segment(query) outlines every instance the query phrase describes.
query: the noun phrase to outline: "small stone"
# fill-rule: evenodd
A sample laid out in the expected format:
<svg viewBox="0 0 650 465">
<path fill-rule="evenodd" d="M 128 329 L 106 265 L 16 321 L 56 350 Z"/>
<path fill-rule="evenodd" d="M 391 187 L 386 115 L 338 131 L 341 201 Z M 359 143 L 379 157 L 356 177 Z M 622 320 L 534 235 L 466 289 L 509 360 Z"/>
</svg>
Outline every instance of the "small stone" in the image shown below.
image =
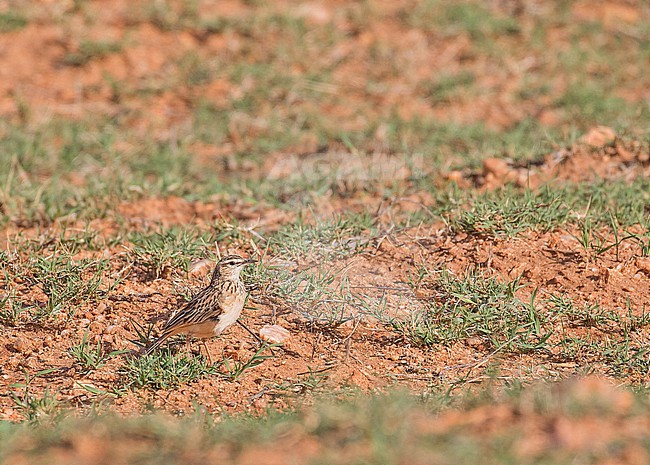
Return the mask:
<svg viewBox="0 0 650 465">
<path fill-rule="evenodd" d="M 650 275 L 650 258 L 648 257 L 641 257 L 636 259 L 636 266 L 637 266 L 639 270 L 648 275 Z"/>
<path fill-rule="evenodd" d="M 13 347 L 16 351 L 21 353 L 25 352 L 28 348 L 28 346 L 24 339 L 21 338 L 17 338 L 13 343 Z"/>
<path fill-rule="evenodd" d="M 105 314 L 108 306 L 107 305 L 105 302 L 100 302 L 92 311 L 93 314 L 96 315 L 100 315 Z"/>
<path fill-rule="evenodd" d="M 459 184 L 463 181 L 463 174 L 462 172 L 458 170 L 454 170 L 454 171 L 449 172 L 446 176 L 447 179 L 456 183 Z"/>
<path fill-rule="evenodd" d="M 193 275 L 197 274 L 198 275 L 206 274 L 209 268 L 212 263 L 212 261 L 208 259 L 202 259 L 200 260 L 193 261 L 190 265 L 188 270 L 188 274 Z"/>
<path fill-rule="evenodd" d="M 508 164 L 505 160 L 496 158 L 488 158 L 483 161 L 483 172 L 484 176 L 491 174 L 496 178 L 504 178 L 510 170 L 510 168 Z"/>
<path fill-rule="evenodd" d="M 35 352 L 42 348 L 43 344 L 43 340 L 40 338 L 36 338 L 32 341 L 33 345 L 32 350 Z"/>
<path fill-rule="evenodd" d="M 518 178 L 518 171 L 511 168 L 505 160 L 497 158 L 489 158 L 484 160 L 483 167 L 484 183 L 488 189 L 492 189 L 500 187 L 507 183 L 516 182 Z"/>
<path fill-rule="evenodd" d="M 260 329 L 260 337 L 264 340 L 273 343 L 281 343 L 291 337 L 291 335 L 289 331 L 281 326 L 277 325 L 266 325 Z"/>
<path fill-rule="evenodd" d="M 316 25 L 323 25 L 329 23 L 332 19 L 332 11 L 324 5 L 320 3 L 312 2 L 314 3 L 303 3 L 294 10 L 297 17 L 305 19 L 309 23 Z"/>
<path fill-rule="evenodd" d="M 95 321 L 96 322 L 92 322 L 89 326 L 90 332 L 94 334 L 100 334 L 102 333 L 104 329 L 104 325 L 100 323 Z"/>
<path fill-rule="evenodd" d="M 612 128 L 605 126 L 599 126 L 592 129 L 586 134 L 581 137 L 579 141 L 588 145 L 595 148 L 603 147 L 609 145 L 615 141 L 616 137 L 616 133 Z"/>
<path fill-rule="evenodd" d="M 618 143 L 616 145 L 616 151 L 621 160 L 625 162 L 631 162 L 635 160 L 635 154 L 625 148 L 622 144 Z"/>
</svg>

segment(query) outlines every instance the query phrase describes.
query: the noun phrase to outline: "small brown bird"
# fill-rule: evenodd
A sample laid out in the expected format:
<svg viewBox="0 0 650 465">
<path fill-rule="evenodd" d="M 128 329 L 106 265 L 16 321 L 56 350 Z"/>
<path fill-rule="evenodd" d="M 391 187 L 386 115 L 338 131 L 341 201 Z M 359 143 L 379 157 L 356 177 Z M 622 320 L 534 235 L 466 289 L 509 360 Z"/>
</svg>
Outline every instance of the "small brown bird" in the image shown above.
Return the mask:
<svg viewBox="0 0 650 465">
<path fill-rule="evenodd" d="M 227 328 L 236 322 L 242 311 L 247 295 L 246 289 L 240 278 L 240 272 L 245 265 L 256 262 L 255 260 L 245 259 L 237 255 L 229 255 L 220 260 L 216 266 L 209 285 L 195 296 L 182 309 L 171 316 L 162 329 L 162 335 L 146 350 L 147 355 L 157 348 L 170 337 L 182 333 L 202 339 L 218 336 Z"/>
</svg>

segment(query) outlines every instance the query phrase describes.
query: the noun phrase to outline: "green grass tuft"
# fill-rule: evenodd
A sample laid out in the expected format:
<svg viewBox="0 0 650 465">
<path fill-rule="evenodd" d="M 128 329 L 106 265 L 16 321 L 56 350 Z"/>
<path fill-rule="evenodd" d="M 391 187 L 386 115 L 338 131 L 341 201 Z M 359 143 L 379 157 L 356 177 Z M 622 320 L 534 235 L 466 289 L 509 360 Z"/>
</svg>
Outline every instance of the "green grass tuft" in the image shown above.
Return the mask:
<svg viewBox="0 0 650 465">
<path fill-rule="evenodd" d="M 120 371 L 122 382 L 122 388 L 128 390 L 143 388 L 154 390 L 162 389 L 166 390 L 175 388 L 180 386 L 218 373 L 217 367 L 209 365 L 203 356 L 193 356 L 183 352 L 175 353 L 168 349 L 162 349 L 145 356 L 137 356 L 127 359 Z"/>
</svg>

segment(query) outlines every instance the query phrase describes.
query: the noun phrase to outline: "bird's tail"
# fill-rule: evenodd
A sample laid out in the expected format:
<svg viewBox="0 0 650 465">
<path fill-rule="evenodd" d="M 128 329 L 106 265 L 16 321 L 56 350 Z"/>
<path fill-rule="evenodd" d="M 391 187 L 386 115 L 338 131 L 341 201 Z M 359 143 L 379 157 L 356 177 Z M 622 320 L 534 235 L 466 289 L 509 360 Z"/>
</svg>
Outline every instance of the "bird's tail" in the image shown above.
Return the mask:
<svg viewBox="0 0 650 465">
<path fill-rule="evenodd" d="M 166 332 L 168 333 L 164 333 L 149 346 L 146 350 L 144 354 L 144 355 L 148 355 L 161 346 L 172 334 L 171 332 Z"/>
</svg>

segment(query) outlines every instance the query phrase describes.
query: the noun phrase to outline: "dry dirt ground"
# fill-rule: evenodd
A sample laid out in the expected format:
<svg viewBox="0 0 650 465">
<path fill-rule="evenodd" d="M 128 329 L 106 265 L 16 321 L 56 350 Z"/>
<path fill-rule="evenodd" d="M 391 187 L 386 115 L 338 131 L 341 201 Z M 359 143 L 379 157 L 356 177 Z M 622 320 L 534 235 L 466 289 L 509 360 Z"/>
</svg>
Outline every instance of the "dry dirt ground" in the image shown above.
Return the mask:
<svg viewBox="0 0 650 465">
<path fill-rule="evenodd" d="M 315 198 L 308 211 L 314 220 L 335 215 L 371 212 L 376 232 L 361 231 L 350 246 L 359 251 L 325 258 L 311 253 L 280 256 L 264 249 L 262 239 L 303 218 L 305 212 L 220 194 L 195 200 L 190 196 L 137 194 L 127 199 L 111 199 L 111 207 L 96 217 L 25 220 L 7 211 L 0 242 L 18 270 L 26 260 L 25 250 L 50 258 L 67 243 L 73 259 L 108 259 L 105 275 L 116 283 L 99 298 L 77 304 L 74 313 L 64 311 L 42 320 L 20 316 L 15 324 L 0 325 L 0 421 L 21 422 L 27 416 L 10 392 L 21 394 L 27 383 L 33 400 L 54 393 L 58 404 L 82 413 L 97 409 L 129 416 L 159 410 L 182 417 L 200 406 L 210 413 L 254 413 L 310 405 L 319 394 L 375 393 L 404 387 L 413 392 L 471 390 L 486 383 L 553 381 L 588 375 L 596 376 L 569 388 L 579 396 L 593 392 L 628 408 L 628 394 L 608 388 L 610 383 L 643 388 L 650 384 L 647 342 L 650 338 L 650 254 L 646 230 L 639 226 L 590 230 L 587 243 L 577 223 L 500 235 L 451 225 L 431 212 L 438 201 L 431 191 L 412 189 L 399 197 L 364 188 L 363 181 L 339 172 L 340 185 Z M 187 2 L 171 2 L 169 8 L 153 10 L 144 2 L 113 1 L 105 8 L 102 2 L 30 2 L 28 25 L 1 34 L 0 114 L 16 124 L 38 125 L 53 118 L 83 120 L 90 115 L 113 118 L 128 136 L 114 143 L 128 151 L 144 134 L 164 143 L 188 128 L 200 98 L 219 109 L 263 82 L 234 82 L 227 76 L 201 78 L 200 58 L 213 55 L 253 62 L 259 58 L 243 36 L 205 24 L 195 27 L 186 14 Z M 365 25 L 361 6 L 341 16 L 336 8 L 347 2 L 316 2 L 291 10 L 315 29 L 327 23 L 347 34 L 328 55 L 334 85 L 308 81 L 309 91 L 332 95 L 330 106 L 317 109 L 351 130 L 393 111 L 406 120 L 415 113 L 464 125 L 481 121 L 497 132 L 529 117 L 549 127 L 567 127 L 569 116 L 549 102 L 571 84 L 563 77 L 552 82 L 547 99 L 512 101 L 528 70 L 542 65 L 521 60 L 501 69 L 475 52 L 467 35 L 449 35 L 431 45 L 426 36 L 394 19 L 413 6 L 408 2 L 377 2 L 372 14 L 384 20 Z M 348 290 L 350 320 L 329 325 L 303 317 L 307 306 L 336 306 L 330 300 L 294 302 L 260 282 L 252 291 L 242 320 L 256 334 L 265 324 L 280 324 L 292 334 L 283 345 L 263 350 L 261 364 L 243 369 L 242 376 L 227 378 L 228 367 L 174 389 L 124 388 L 124 363 L 136 355 L 136 325 L 158 324 L 207 281 L 211 266 L 184 269 L 168 262 L 153 271 L 134 260 L 128 233 L 188 227 L 236 231 L 223 240 L 221 249 L 259 258 L 264 264 L 292 273 L 324 268 L 335 277 L 330 285 Z M 647 140 L 619 136 L 607 127 L 595 127 L 581 139 L 529 163 L 493 156 L 463 167 L 451 160 L 438 171 L 432 184 L 483 193 L 500 189 L 507 184 L 522 198 L 529 189 L 604 181 L 629 182 L 649 176 L 650 154 Z M 525 341 L 520 334 L 493 338 L 480 332 L 443 342 L 418 339 L 411 311 L 460 297 L 439 284 L 450 276 L 459 280 L 475 272 L 498 283 L 519 283 L 512 295 L 539 325 Z M 269 105 L 255 121 L 243 112 L 231 120 L 218 144 L 197 140 L 189 148 L 200 170 L 215 166 L 250 179 L 291 179 L 297 170 L 346 163 L 355 174 L 356 153 L 338 139 L 325 145 L 315 135 L 298 131 L 294 142 L 254 163 L 239 156 L 254 147 L 255 136 L 269 132 L 263 117 L 275 111 Z M 530 433 L 523 454 L 557 444 L 581 451 L 591 434 L 612 434 L 593 417 L 577 426 L 557 415 L 551 429 L 540 416 L 490 405 L 477 407 L 468 417 L 447 411 L 434 428 L 507 429 L 513 421 Z M 426 73 L 433 59 L 452 74 L 461 72 L 469 61 L 477 88 L 490 90 L 466 97 L 457 94 L 438 107 L 416 92 L 418 77 Z M 608 32 L 625 35 L 626 25 L 637 23 L 647 10 L 632 2 L 576 2 L 570 11 L 576 21 L 600 21 Z M 206 342 L 213 359 L 246 364 L 260 346 L 241 326 L 233 326 L 222 337 Z M 200 18 L 246 18 L 256 1 L 197 2 L 192 14 Z M 29 279 L 18 278 L 2 291 L 17 297 L 25 309 L 45 309 L 49 290 Z M 104 354 L 121 350 L 94 370 L 83 369 L 69 351 L 85 337 Z M 625 101 L 647 101 L 650 90 L 639 76 L 645 67 L 630 64 L 629 77 L 616 91 Z M 386 127 L 380 125 L 364 147 L 373 163 L 386 167 L 392 164 Z M 377 56 L 401 57 L 392 74 L 377 76 L 366 56 L 370 48 Z M 316 440 L 299 437 L 293 442 L 300 457 L 312 459 L 323 452 Z M 389 169 L 393 180 L 407 184 L 423 167 L 397 163 Z M 545 8 L 544 2 L 493 2 L 505 16 L 526 8 Z M 300 90 L 281 111 L 316 111 L 301 96 Z M 549 46 L 566 47 L 567 38 L 560 26 L 548 35 Z M 620 354 L 611 342 L 625 337 L 636 356 Z M 102 44 L 120 43 L 118 48 L 86 49 L 79 37 Z M 370 90 L 362 80 L 369 75 L 386 84 L 384 91 Z M 65 181 L 82 186 L 88 183 L 87 173 L 73 173 Z M 648 456 L 646 450 L 630 450 L 620 463 Z M 293 63 L 289 73 L 302 76 L 310 63 Z M 74 244 L 75 238 L 90 230 L 93 244 Z M 533 22 L 523 12 L 519 27 L 534 28 Z M 396 50 L 383 47 L 395 37 L 403 37 Z M 370 312 L 360 301 L 373 302 L 381 311 Z M 79 448 L 71 460 L 91 460 Z M 15 9 L 17 2 L 0 1 L 0 8 Z M 418 217 L 395 228 L 396 218 Z M 255 464 L 254 451 L 240 461 Z M 193 344 L 193 357 L 203 350 Z M 19 453 L 12 463 L 23 463 Z"/>
<path fill-rule="evenodd" d="M 611 369 L 581 352 L 572 357 L 548 351 L 502 355 L 479 336 L 434 349 L 416 346 L 382 322 L 368 314 L 332 329 L 311 325 L 286 303 L 270 301 L 263 293 L 253 292 L 245 314 L 246 324 L 256 332 L 266 324 L 281 324 L 293 335 L 275 355 L 233 383 L 214 376 L 171 391 L 135 391 L 109 401 L 112 410 L 126 414 L 154 408 L 175 412 L 191 411 L 195 401 L 212 412 L 250 410 L 263 412 L 269 404 L 284 407 L 317 377 L 319 386 L 328 390 L 353 387 L 369 391 L 403 384 L 418 392 L 436 383 L 450 383 L 471 375 L 478 382 L 485 376 L 485 367 L 497 368 L 502 378 L 559 379 L 588 370 L 611 377 Z M 447 269 L 457 276 L 477 267 L 505 282 L 520 278 L 528 284 L 518 291 L 518 297 L 527 303 L 536 290 L 538 300 L 553 295 L 570 295 L 576 307 L 595 305 L 620 313 L 621 318 L 645 315 L 650 281 L 650 258 L 640 255 L 636 242 L 625 242 L 594 257 L 579 243 L 579 231 L 558 229 L 547 232 L 529 232 L 514 238 L 452 232 L 442 223 L 416 226 L 382 234 L 360 253 L 328 264 L 341 279 L 348 279 L 350 288 L 368 298 L 390 300 L 389 316 L 398 316 L 401 309 L 415 308 L 418 302 L 436 301 L 436 276 L 428 276 L 421 282 L 410 286 L 415 269 Z M 182 303 L 174 294 L 173 270 L 165 270 L 159 279 L 136 270 L 124 270 L 125 245 L 121 244 L 92 253 L 81 251 L 76 258 L 91 256 L 110 258 L 113 275 L 126 276 L 100 303 L 84 306 L 68 321 L 63 313 L 46 324 L 30 324 L 3 328 L 3 384 L 23 383 L 25 374 L 53 368 L 57 371 L 34 381 L 32 388 L 56 390 L 65 401 L 82 408 L 95 398 L 80 384 L 108 391 L 119 382 L 120 355 L 88 375 L 80 373 L 68 351 L 73 342 L 81 340 L 87 330 L 92 343 L 102 342 L 106 351 L 138 349 L 129 341 L 135 338 L 133 321 L 143 324 L 163 320 Z M 168 228 L 193 222 L 198 227 L 214 220 L 216 215 L 238 221 L 243 230 L 259 225 L 258 217 L 251 221 L 249 212 L 226 211 L 217 204 L 199 203 L 172 197 L 121 204 L 120 219 L 135 229 L 150 222 Z M 550 170 L 556 178 L 576 177 L 575 163 L 582 167 L 593 161 L 605 173 L 641 174 L 647 170 L 647 162 L 624 163 L 616 153 L 578 146 L 566 160 L 534 170 L 537 177 Z M 206 343 L 211 353 L 243 361 L 250 359 L 259 345 L 242 327 L 234 326 L 222 338 Z M 570 321 L 570 327 L 556 329 L 552 338 L 584 338 L 596 344 L 605 344 L 610 328 Z M 63 229 L 54 224 L 48 228 L 20 228 L 21 238 L 44 244 L 43 252 L 48 253 L 47 238 L 58 237 Z M 90 222 L 97 243 L 104 243 L 121 226 L 107 218 Z M 27 283 L 16 290 L 26 302 L 43 303 L 48 300 L 42 289 Z M 203 286 L 212 267 L 205 267 L 176 279 L 188 279 L 193 290 Z M 0 397 L 4 419 L 18 420 L 22 418 L 9 396 Z M 647 371 L 636 371 L 625 379 L 639 384 L 648 383 Z M 315 266 L 307 260 L 290 264 L 291 270 Z M 238 252 L 254 256 L 258 251 L 243 243 Z M 647 327 L 633 336 L 637 341 L 648 340 Z M 84 230 L 82 225 L 66 224 L 66 231 Z M 6 230 L 9 249 L 16 228 Z M 269 215 L 290 219 L 290 215 L 275 212 Z M 638 159 L 647 160 L 647 150 L 638 153 Z M 298 392 L 287 393 L 283 385 Z M 559 320 L 550 326 L 565 324 Z"/>
</svg>

